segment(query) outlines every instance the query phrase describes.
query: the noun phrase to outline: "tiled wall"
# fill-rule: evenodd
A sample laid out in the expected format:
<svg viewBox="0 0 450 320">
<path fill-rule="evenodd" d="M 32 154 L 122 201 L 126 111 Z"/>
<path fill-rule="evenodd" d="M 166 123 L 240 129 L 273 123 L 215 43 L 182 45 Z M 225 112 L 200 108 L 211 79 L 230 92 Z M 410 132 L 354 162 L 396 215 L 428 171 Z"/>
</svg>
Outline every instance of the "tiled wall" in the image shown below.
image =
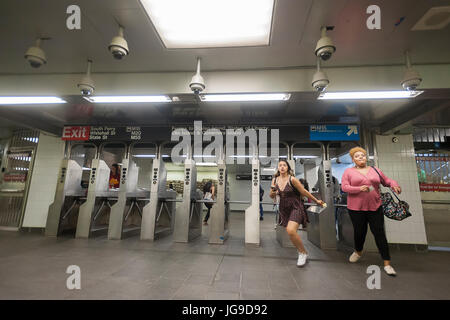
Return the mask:
<svg viewBox="0 0 450 320">
<path fill-rule="evenodd" d="M 408 202 L 412 216 L 402 221 L 396 221 L 385 218 L 385 222 L 387 237 L 389 243 L 417 244 L 427 244 L 427 240 L 424 222 L 423 211 L 418 181 L 417 172 L 412 135 L 391 135 L 383 136 L 377 135 L 376 138 L 377 159 L 378 161 L 377 165 L 388 177 L 397 181 L 403 190 L 399 198 Z M 397 137 L 400 140 L 396 143 L 392 142 L 393 137 Z"/>
<path fill-rule="evenodd" d="M 49 205 L 53 202 L 55 194 L 58 173 L 61 162 L 64 156 L 64 141 L 59 137 L 55 137 L 47 135 L 41 132 L 39 139 L 28 197 L 22 226 L 26 227 L 45 228 Z"/>
</svg>

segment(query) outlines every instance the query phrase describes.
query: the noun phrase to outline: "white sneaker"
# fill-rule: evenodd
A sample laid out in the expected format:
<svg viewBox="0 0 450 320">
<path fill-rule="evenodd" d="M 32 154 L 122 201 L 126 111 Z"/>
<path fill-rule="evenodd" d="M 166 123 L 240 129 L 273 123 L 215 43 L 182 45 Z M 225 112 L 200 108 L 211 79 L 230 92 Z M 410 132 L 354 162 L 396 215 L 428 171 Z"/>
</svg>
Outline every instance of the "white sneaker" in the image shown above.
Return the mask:
<svg viewBox="0 0 450 320">
<path fill-rule="evenodd" d="M 388 265 L 384 267 L 385 272 L 390 276 L 396 276 L 396 272 L 395 271 L 391 265 Z"/>
<path fill-rule="evenodd" d="M 361 258 L 360 254 L 359 256 L 356 252 L 353 252 L 349 259 L 350 262 L 352 263 L 356 263 Z"/>
<path fill-rule="evenodd" d="M 298 256 L 297 266 L 301 267 L 305 265 L 308 255 L 304 253 L 299 253 Z"/>
</svg>

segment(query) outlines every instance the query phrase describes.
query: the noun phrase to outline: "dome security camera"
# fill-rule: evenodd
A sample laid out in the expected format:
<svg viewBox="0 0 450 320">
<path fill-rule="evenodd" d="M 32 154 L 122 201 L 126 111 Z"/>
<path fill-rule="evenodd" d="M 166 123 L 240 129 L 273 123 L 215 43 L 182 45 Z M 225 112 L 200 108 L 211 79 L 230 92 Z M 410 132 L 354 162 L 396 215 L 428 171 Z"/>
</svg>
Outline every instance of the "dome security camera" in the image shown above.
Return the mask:
<svg viewBox="0 0 450 320">
<path fill-rule="evenodd" d="M 420 84 L 422 80 L 422 79 L 419 73 L 412 68 L 410 61 L 409 53 L 407 50 L 405 54 L 406 60 L 406 65 L 407 69 L 405 73 L 401 82 L 402 87 L 406 90 L 410 91 L 414 91 Z"/>
<path fill-rule="evenodd" d="M 119 32 L 118 36 L 114 37 L 108 47 L 109 50 L 112 54 L 115 59 L 120 60 L 129 54 L 129 50 L 127 42 L 124 38 L 123 35 L 123 27 L 119 27 Z"/>
<path fill-rule="evenodd" d="M 193 76 L 191 81 L 189 85 L 190 89 L 197 95 L 203 91 L 206 87 L 205 82 L 203 78 L 200 74 L 200 58 L 198 58 L 197 69 L 197 71 L 195 75 Z"/>
<path fill-rule="evenodd" d="M 87 74 L 82 78 L 80 82 L 77 86 L 80 90 L 80 91 L 83 96 L 91 96 L 95 90 L 94 82 L 93 81 L 90 75 L 91 66 L 92 62 L 91 60 L 88 60 L 88 67 Z"/>
<path fill-rule="evenodd" d="M 422 79 L 416 70 L 410 69 L 406 70 L 406 71 L 402 81 L 401 84 L 403 88 L 409 91 L 414 91 L 420 84 L 422 80 Z"/>
<path fill-rule="evenodd" d="M 329 80 L 325 72 L 323 72 L 320 68 L 320 59 L 317 59 L 317 70 L 313 77 L 311 85 L 315 88 L 314 89 L 320 93 L 322 93 L 326 88 L 329 84 Z"/>
<path fill-rule="evenodd" d="M 316 56 L 320 58 L 324 61 L 329 60 L 334 52 L 336 51 L 336 48 L 333 43 L 331 39 L 326 35 L 326 31 L 328 30 L 332 30 L 335 28 L 333 27 L 327 27 L 323 26 L 322 28 L 321 26 L 321 37 L 317 43 L 315 51 Z"/>
<path fill-rule="evenodd" d="M 42 65 L 47 63 L 45 52 L 40 48 L 40 44 L 42 39 L 37 39 L 36 41 L 36 45 L 32 47 L 29 48 L 25 54 L 25 59 L 27 59 L 30 64 L 30 66 L 34 68 L 38 68 Z"/>
<path fill-rule="evenodd" d="M 83 77 L 82 82 L 77 85 L 80 90 L 82 95 L 85 96 L 91 96 L 95 90 L 95 87 L 91 79 L 91 82 L 89 82 L 90 78 Z"/>
<path fill-rule="evenodd" d="M 322 92 L 325 90 L 329 83 L 329 81 L 326 75 L 323 71 L 317 71 L 314 76 L 313 78 L 312 85 L 316 91 L 321 92 Z"/>
</svg>

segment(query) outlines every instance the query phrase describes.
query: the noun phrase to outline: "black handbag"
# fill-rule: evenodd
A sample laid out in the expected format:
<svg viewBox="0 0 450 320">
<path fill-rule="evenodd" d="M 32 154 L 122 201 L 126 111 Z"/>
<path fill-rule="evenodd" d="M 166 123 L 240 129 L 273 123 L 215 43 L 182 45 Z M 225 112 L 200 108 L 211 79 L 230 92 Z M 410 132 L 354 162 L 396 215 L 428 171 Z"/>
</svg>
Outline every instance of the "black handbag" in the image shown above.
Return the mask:
<svg viewBox="0 0 450 320">
<path fill-rule="evenodd" d="M 398 202 L 395 201 L 392 196 L 390 192 L 380 192 L 380 195 L 382 203 L 382 210 L 385 216 L 390 219 L 401 221 L 412 215 L 410 214 L 409 208 L 409 204 L 405 201 L 400 200 L 396 194 L 392 192 L 392 193 L 396 198 Z M 373 167 L 372 168 L 376 171 L 380 178 L 380 181 L 382 181 L 382 178 L 379 172 Z"/>
</svg>

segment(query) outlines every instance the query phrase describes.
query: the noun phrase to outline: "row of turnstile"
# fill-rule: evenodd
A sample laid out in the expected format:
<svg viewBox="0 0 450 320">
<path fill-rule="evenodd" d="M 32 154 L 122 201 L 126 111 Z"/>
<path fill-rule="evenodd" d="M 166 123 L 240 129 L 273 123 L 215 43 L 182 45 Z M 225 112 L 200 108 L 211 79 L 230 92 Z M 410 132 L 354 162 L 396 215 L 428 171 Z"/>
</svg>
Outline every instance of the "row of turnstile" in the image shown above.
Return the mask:
<svg viewBox="0 0 450 320">
<path fill-rule="evenodd" d="M 82 188 L 81 179 L 82 169 L 75 160 L 64 159 L 61 164 L 54 201 L 49 208 L 45 234 L 49 236 L 58 236 L 68 232 L 74 232 L 76 238 L 87 238 L 107 234 L 109 240 L 119 240 L 132 235 L 140 235 L 140 240 L 154 240 L 172 233 L 174 242 L 188 242 L 202 234 L 203 193 L 196 188 L 197 171 L 195 161 L 187 158 L 184 163 L 184 187 L 182 199 L 177 199 L 175 190 L 166 190 L 166 181 L 167 173 L 162 159 L 158 156 L 153 162 L 149 191 L 137 188 L 139 169 L 131 159 L 127 158 L 122 160 L 120 187 L 111 191 L 109 187 L 110 169 L 102 159 L 93 159 L 89 179 L 88 188 Z M 260 246 L 259 196 L 260 174 L 260 162 L 255 157 L 251 161 L 252 167 L 251 189 L 249 201 L 230 201 L 229 196 L 229 187 L 227 181 L 227 167 L 223 159 L 217 163 L 218 177 L 217 193 L 211 211 L 209 226 L 209 244 L 223 244 L 229 236 L 230 203 L 248 203 L 249 207 L 245 211 L 245 244 Z M 307 211 L 309 216 L 308 239 L 321 248 L 336 248 L 334 212 L 331 179 L 331 162 L 324 161 L 319 171 L 321 198 L 330 205 L 325 208 L 310 206 Z M 284 228 L 277 228 L 277 240 L 283 247 L 291 245 Z M 292 159 L 287 161 L 292 161 L 291 167 L 296 168 Z"/>
</svg>

